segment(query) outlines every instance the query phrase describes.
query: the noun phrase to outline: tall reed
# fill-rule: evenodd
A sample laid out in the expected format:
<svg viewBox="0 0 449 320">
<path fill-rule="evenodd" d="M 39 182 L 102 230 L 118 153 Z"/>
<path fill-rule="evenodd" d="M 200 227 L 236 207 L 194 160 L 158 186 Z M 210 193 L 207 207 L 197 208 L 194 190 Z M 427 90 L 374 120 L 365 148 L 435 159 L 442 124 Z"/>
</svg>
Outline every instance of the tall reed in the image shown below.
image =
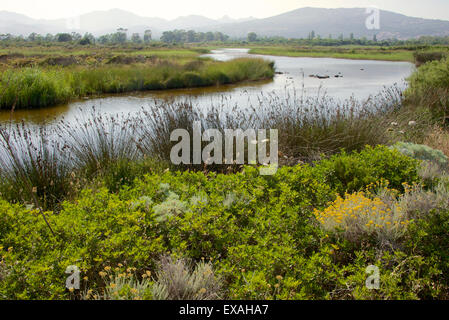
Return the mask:
<svg viewBox="0 0 449 320">
<path fill-rule="evenodd" d="M 0 126 L 0 163 L 1 169 L 0 173 L 1 181 L 0 185 L 2 197 L 14 202 L 21 201 L 44 209 L 55 208 L 71 191 L 73 186 L 72 170 L 67 157 L 67 146 L 64 142 L 56 138 L 57 133 L 54 127 L 41 126 L 37 128 L 27 127 L 24 123 L 13 126 Z"/>
<path fill-rule="evenodd" d="M 69 159 L 73 167 L 83 171 L 86 176 L 91 177 L 117 162 L 126 160 L 131 161 L 137 160 L 137 148 L 134 139 L 136 127 L 136 122 L 132 120 L 131 115 L 102 115 L 93 108 L 88 116 L 83 116 L 75 118 L 71 123 L 67 122 L 63 119 L 58 123 L 57 128 L 59 138 L 64 140 L 70 153 Z"/>
<path fill-rule="evenodd" d="M 285 157 L 303 161 L 312 162 L 322 155 L 331 155 L 343 149 L 349 151 L 362 149 L 367 145 L 387 144 L 390 138 L 387 129 L 390 123 L 390 116 L 396 112 L 401 104 L 400 91 L 391 88 L 380 95 L 364 101 L 350 100 L 339 102 L 325 96 L 309 97 L 295 91 L 288 91 L 284 94 L 261 95 L 256 103 L 245 107 L 228 104 L 224 98 L 221 102 L 204 109 L 196 108 L 193 101 L 180 103 L 162 102 L 146 107 L 134 114 L 114 115 L 104 115 L 94 109 L 77 118 L 73 121 L 61 120 L 54 125 L 30 128 L 23 124 L 11 128 L 3 127 L 0 132 L 2 192 L 9 200 L 30 202 L 34 194 L 24 187 L 30 184 L 45 208 L 53 208 L 73 192 L 100 177 L 112 191 L 117 191 L 123 184 L 131 184 L 135 178 L 157 166 L 169 164 L 172 147 L 177 143 L 169 140 L 174 129 L 186 129 L 193 138 L 193 122 L 200 121 L 203 130 L 216 129 L 223 133 L 225 129 L 278 129 L 279 148 L 281 159 Z M 221 165 L 208 166 L 198 165 L 171 166 L 180 170 L 210 170 L 225 172 L 238 170 L 242 166 L 234 165 L 225 166 Z M 250 142 L 245 140 L 245 154 Z M 208 143 L 202 142 L 203 147 Z"/>
</svg>

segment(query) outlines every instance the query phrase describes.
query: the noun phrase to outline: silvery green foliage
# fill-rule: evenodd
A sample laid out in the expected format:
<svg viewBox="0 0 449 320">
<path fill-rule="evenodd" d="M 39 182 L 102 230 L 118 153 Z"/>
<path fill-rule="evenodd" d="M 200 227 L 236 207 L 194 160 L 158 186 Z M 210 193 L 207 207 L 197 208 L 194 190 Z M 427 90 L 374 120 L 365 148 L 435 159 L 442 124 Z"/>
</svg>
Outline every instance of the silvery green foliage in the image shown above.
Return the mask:
<svg viewBox="0 0 449 320">
<path fill-rule="evenodd" d="M 166 183 L 161 183 L 159 186 L 159 190 L 158 190 L 159 192 L 164 194 L 168 194 L 170 190 L 170 185 Z"/>
<path fill-rule="evenodd" d="M 442 151 L 430 148 L 429 146 L 403 142 L 399 142 L 391 147 L 397 150 L 403 154 L 416 159 L 420 160 L 429 161 L 438 164 L 441 169 L 447 169 L 449 162 L 449 160 Z"/>
<path fill-rule="evenodd" d="M 216 276 L 211 263 L 206 263 L 203 261 L 192 266 L 190 263 L 183 259 L 175 259 L 169 256 L 163 256 L 159 263 L 159 269 L 156 275 L 157 279 L 154 284 L 152 290 L 153 299 L 158 300 L 215 300 L 220 298 L 221 284 L 220 278 Z"/>
<path fill-rule="evenodd" d="M 160 204 L 153 207 L 153 210 L 156 216 L 156 221 L 161 222 L 168 220 L 169 218 L 183 214 L 188 208 L 187 204 L 183 201 L 180 200 L 178 195 L 172 192 L 169 192 L 167 197 L 165 201 Z"/>
<path fill-rule="evenodd" d="M 139 197 L 138 201 L 132 202 L 131 205 L 130 209 L 133 211 L 135 211 L 139 209 L 142 209 L 146 211 L 150 211 L 149 210 L 153 204 L 153 202 L 151 198 L 147 196 L 144 196 L 140 198 Z"/>
<path fill-rule="evenodd" d="M 429 161 L 423 161 L 423 162 L 420 166 L 418 173 L 419 176 L 427 186 L 431 186 L 435 183 L 434 182 L 439 180 L 444 176 L 446 175 L 443 169 L 437 163 Z"/>
</svg>

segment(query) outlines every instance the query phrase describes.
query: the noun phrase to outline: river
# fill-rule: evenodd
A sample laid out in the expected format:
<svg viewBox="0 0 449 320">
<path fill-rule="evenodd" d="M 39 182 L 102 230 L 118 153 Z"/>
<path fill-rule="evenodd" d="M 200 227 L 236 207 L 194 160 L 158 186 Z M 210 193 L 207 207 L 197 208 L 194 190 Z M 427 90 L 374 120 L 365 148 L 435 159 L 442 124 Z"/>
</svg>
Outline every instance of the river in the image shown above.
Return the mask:
<svg viewBox="0 0 449 320">
<path fill-rule="evenodd" d="M 205 88 L 201 88 L 131 93 L 105 96 L 98 98 L 78 100 L 65 105 L 41 109 L 27 110 L 17 110 L 12 114 L 6 111 L 0 112 L 0 122 L 11 120 L 15 122 L 23 120 L 31 125 L 56 121 L 64 117 L 65 121 L 69 121 L 79 115 L 95 107 L 97 111 L 107 114 L 138 112 L 143 107 L 162 101 L 190 101 L 198 107 L 206 107 L 212 104 L 224 103 L 230 106 L 238 105 L 244 107 L 250 104 L 256 104 L 261 95 L 268 94 L 274 94 L 281 96 L 293 91 L 312 96 L 325 94 L 337 100 L 342 100 L 352 97 L 362 100 L 377 94 L 384 88 L 396 85 L 400 88 L 405 88 L 406 84 L 405 80 L 415 69 L 413 64 L 406 62 L 395 62 L 322 58 L 286 57 L 255 55 L 249 54 L 247 49 L 220 49 L 203 56 L 223 61 L 241 57 L 261 57 L 275 62 L 277 73 L 273 80 Z M 330 77 L 325 79 L 311 76 Z"/>
</svg>

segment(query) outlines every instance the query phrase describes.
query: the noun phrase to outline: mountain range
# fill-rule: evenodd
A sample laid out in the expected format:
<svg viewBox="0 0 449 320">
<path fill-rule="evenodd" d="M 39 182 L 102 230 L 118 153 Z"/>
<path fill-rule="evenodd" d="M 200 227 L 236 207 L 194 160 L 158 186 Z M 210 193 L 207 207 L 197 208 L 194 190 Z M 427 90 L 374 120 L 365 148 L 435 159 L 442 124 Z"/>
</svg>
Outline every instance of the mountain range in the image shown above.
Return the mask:
<svg viewBox="0 0 449 320">
<path fill-rule="evenodd" d="M 113 32 L 119 28 L 127 28 L 129 33 L 142 33 L 147 29 L 151 29 L 155 38 L 159 37 L 163 31 L 178 29 L 201 31 L 219 31 L 236 38 L 243 38 L 250 32 L 255 32 L 261 36 L 280 36 L 288 38 L 305 38 L 313 31 L 316 35 L 337 37 L 341 35 L 347 36 L 352 33 L 356 37 L 372 37 L 376 35 L 378 39 L 391 38 L 404 39 L 415 38 L 421 36 L 449 36 L 449 21 L 427 19 L 411 17 L 388 11 L 380 10 L 380 30 L 367 30 L 365 23 L 369 15 L 364 8 L 341 8 L 335 9 L 313 8 L 308 7 L 295 10 L 268 18 L 258 19 L 250 17 L 245 19 L 233 19 L 226 16 L 221 19 L 212 19 L 197 15 L 184 16 L 173 20 L 168 20 L 160 18 L 140 16 L 130 12 L 118 9 L 91 12 L 72 19 L 60 19 L 52 20 L 34 19 L 21 14 L 5 11 L 0 11 L 0 34 L 27 35 L 34 32 L 40 34 L 76 31 L 80 33 L 90 32 L 97 36 Z"/>
</svg>

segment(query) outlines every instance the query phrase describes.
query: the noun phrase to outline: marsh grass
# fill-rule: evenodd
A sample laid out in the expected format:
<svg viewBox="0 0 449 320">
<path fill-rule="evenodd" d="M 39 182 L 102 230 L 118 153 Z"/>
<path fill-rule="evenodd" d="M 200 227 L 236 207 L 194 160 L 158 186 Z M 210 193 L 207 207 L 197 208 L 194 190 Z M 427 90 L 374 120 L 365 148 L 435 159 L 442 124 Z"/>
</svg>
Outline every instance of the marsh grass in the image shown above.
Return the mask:
<svg viewBox="0 0 449 320">
<path fill-rule="evenodd" d="M 57 126 L 59 137 L 63 139 L 68 147 L 70 154 L 69 158 L 73 167 L 83 170 L 88 177 L 92 176 L 110 166 L 123 161 L 133 161 L 137 160 L 137 148 L 133 139 L 136 128 L 134 123 L 129 115 L 102 115 L 93 108 L 88 116 L 76 118 L 73 122 L 67 123 L 63 118 Z"/>
<path fill-rule="evenodd" d="M 56 208 L 62 200 L 73 190 L 75 181 L 68 160 L 64 155 L 68 147 L 63 142 L 55 138 L 55 129 L 50 127 L 29 128 L 22 124 L 17 124 L 14 128 L 2 126 L 0 130 L 0 146 L 1 152 L 0 163 L 2 168 L 0 172 L 1 180 L 0 186 L 2 197 L 13 202 L 20 201 L 42 209 Z"/>
<path fill-rule="evenodd" d="M 169 160 L 170 152 L 175 143 L 170 141 L 170 134 L 176 129 L 186 129 L 193 138 L 193 121 L 200 121 L 203 131 L 212 128 L 222 132 L 226 129 L 256 129 L 277 129 L 279 133 L 279 145 L 280 155 L 284 158 L 292 158 L 307 162 L 311 162 L 322 156 L 332 155 L 343 149 L 350 151 L 363 149 L 367 145 L 388 144 L 392 138 L 388 131 L 390 120 L 398 110 L 402 102 L 400 91 L 396 88 L 391 88 L 376 96 L 362 102 L 352 99 L 341 102 L 332 99 L 324 95 L 312 98 L 295 91 L 287 91 L 284 95 L 272 94 L 260 95 L 257 102 L 250 102 L 247 108 L 230 105 L 223 101 L 202 110 L 194 108 L 191 103 L 173 103 L 163 106 L 157 105 L 142 109 L 139 119 L 142 123 L 137 126 L 140 139 L 138 144 L 144 153 L 154 152 L 160 159 Z M 221 166 L 222 171 L 236 170 L 236 166 L 225 167 Z M 245 153 L 249 145 L 246 140 L 245 147 Z M 221 144 L 226 145 L 224 139 Z M 200 169 L 192 166 L 188 168 Z M 214 170 L 213 166 L 208 168 Z"/>
<path fill-rule="evenodd" d="M 433 125 L 430 131 L 424 139 L 424 144 L 436 149 L 441 150 L 448 158 L 449 156 L 449 132 L 438 126 Z"/>
<path fill-rule="evenodd" d="M 261 104 L 262 108 L 259 107 L 257 122 L 259 122 L 261 127 L 278 129 L 280 133 L 279 140 L 282 152 L 288 155 L 305 161 L 309 161 L 321 155 L 328 155 L 336 153 L 343 149 L 349 151 L 360 150 L 367 145 L 387 144 L 390 138 L 387 132 L 388 117 L 400 107 L 401 103 L 400 91 L 396 88 L 391 88 L 365 101 L 359 101 L 353 98 L 340 102 L 323 95 L 311 98 L 295 92 L 283 99 L 278 96 L 268 96 Z M 256 108 L 252 107 L 254 113 Z"/>
<path fill-rule="evenodd" d="M 43 71 L 37 68 L 28 68 L 21 70 L 6 70 L 0 77 L 0 109 L 6 109 L 32 107 L 43 107 L 67 102 L 73 96 L 73 92 L 64 74 L 55 70 Z"/>
<path fill-rule="evenodd" d="M 274 77 L 274 66 L 272 62 L 261 59 L 243 58 L 225 62 L 192 60 L 188 63 L 182 64 L 169 60 L 158 60 L 154 63 L 123 65 L 116 64 L 91 67 L 82 66 L 65 68 L 57 67 L 51 68 L 31 67 L 19 69 L 9 69 L 0 75 L 0 109 L 39 108 L 68 102 L 70 100 L 77 98 L 108 93 L 120 93 L 136 91 L 161 90 L 209 86 L 247 81 L 270 79 Z"/>
</svg>

